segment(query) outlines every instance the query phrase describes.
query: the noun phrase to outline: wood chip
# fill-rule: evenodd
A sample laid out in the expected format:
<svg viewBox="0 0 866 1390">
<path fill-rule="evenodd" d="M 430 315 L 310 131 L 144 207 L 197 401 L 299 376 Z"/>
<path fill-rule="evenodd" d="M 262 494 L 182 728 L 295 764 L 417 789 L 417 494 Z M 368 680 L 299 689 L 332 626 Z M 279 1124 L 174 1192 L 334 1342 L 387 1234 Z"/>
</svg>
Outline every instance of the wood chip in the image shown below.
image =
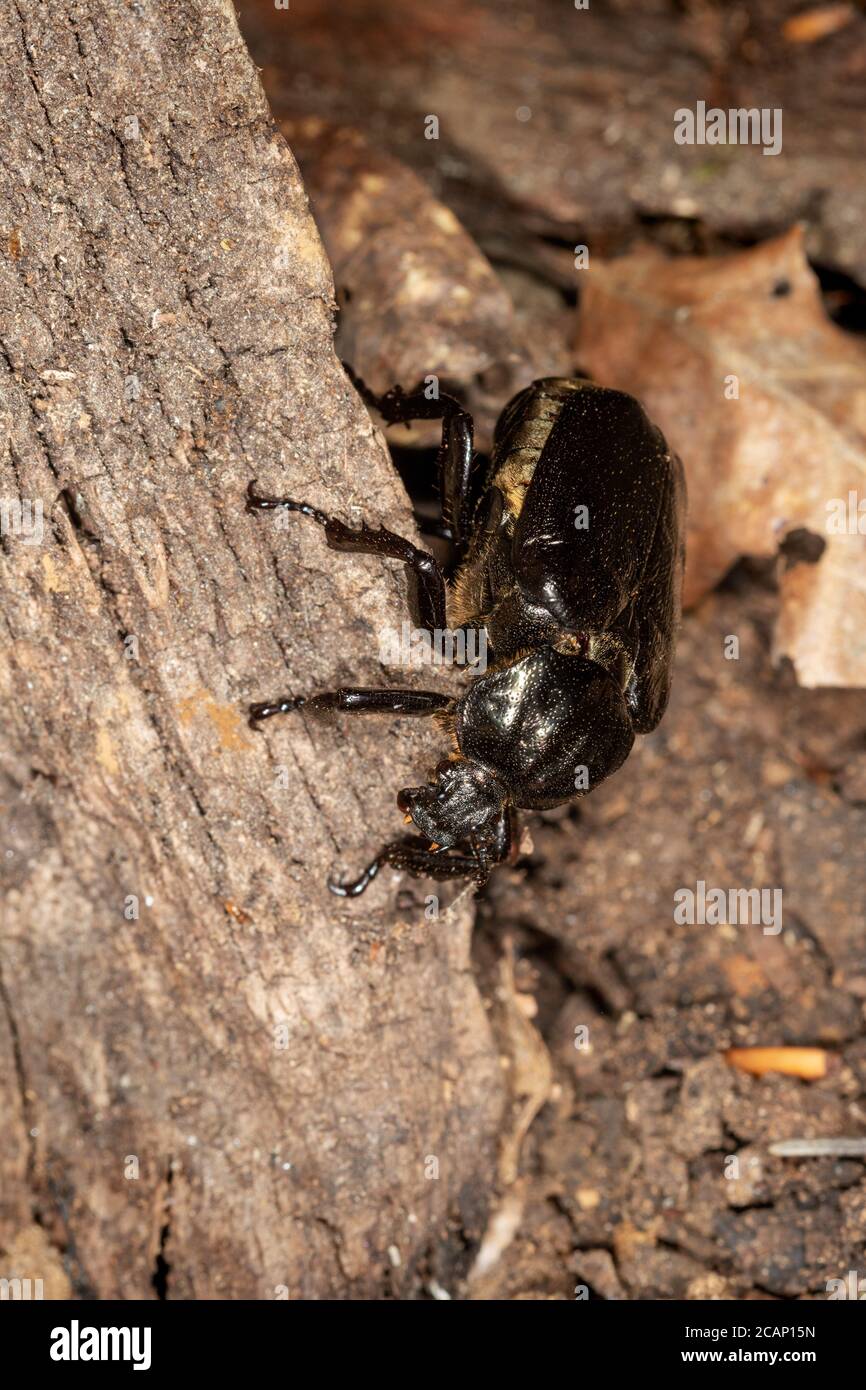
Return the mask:
<svg viewBox="0 0 866 1390">
<path fill-rule="evenodd" d="M 771 1046 L 738 1048 L 729 1049 L 724 1055 L 728 1064 L 740 1070 L 759 1076 L 771 1073 L 777 1073 L 798 1077 L 805 1080 L 821 1079 L 827 1074 L 828 1054 L 822 1048 Z"/>
</svg>

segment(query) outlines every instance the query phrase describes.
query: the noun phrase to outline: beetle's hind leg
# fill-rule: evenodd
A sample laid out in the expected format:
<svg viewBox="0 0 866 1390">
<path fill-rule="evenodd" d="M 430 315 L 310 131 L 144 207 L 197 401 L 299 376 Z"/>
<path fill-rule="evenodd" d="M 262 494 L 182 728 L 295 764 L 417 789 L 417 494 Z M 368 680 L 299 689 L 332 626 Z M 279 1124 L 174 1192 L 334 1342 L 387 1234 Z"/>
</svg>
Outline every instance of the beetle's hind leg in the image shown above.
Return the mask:
<svg viewBox="0 0 866 1390">
<path fill-rule="evenodd" d="M 409 541 L 384 527 L 372 528 L 363 523 L 359 529 L 352 528 L 308 503 L 289 498 L 273 497 L 257 493 L 255 481 L 250 481 L 247 491 L 246 509 L 251 512 L 281 509 L 298 512 L 311 518 L 324 529 L 327 543 L 334 550 L 378 555 L 402 561 L 414 577 L 417 585 L 418 607 L 421 627 L 431 632 L 435 630 L 444 631 L 446 626 L 446 591 L 443 573 L 436 559 Z"/>
<path fill-rule="evenodd" d="M 299 696 L 251 705 L 249 709 L 249 724 L 255 728 L 263 719 L 302 708 L 314 711 L 336 710 L 345 713 L 380 713 L 413 716 L 428 716 L 449 709 L 454 703 L 453 698 L 439 692 L 397 688 L 378 689 L 374 688 L 342 687 L 335 691 L 325 692 L 309 697 Z"/>
<path fill-rule="evenodd" d="M 474 433 L 472 417 L 455 398 L 443 392 L 431 400 L 421 388 L 406 393 L 399 385 L 379 397 L 344 363 L 348 375 L 367 405 L 378 411 L 388 424 L 408 423 L 422 419 L 442 419 L 442 435 L 437 460 L 440 494 L 445 532 L 454 545 L 459 559 L 465 549 L 471 528 L 471 478 L 474 453 L 473 444 Z"/>
</svg>

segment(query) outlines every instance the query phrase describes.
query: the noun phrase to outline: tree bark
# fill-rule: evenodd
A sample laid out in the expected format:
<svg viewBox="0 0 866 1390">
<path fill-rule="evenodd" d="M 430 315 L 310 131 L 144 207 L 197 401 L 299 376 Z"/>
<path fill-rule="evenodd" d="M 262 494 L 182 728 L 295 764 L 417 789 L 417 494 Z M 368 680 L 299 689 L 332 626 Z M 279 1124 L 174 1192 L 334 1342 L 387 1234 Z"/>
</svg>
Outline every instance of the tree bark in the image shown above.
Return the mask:
<svg viewBox="0 0 866 1390">
<path fill-rule="evenodd" d="M 357 870 L 400 825 L 393 798 L 438 752 L 435 732 L 386 721 L 325 725 L 298 713 L 252 734 L 243 717 L 246 702 L 345 683 L 384 684 L 376 633 L 403 621 L 404 575 L 378 559 L 334 555 L 310 521 L 245 516 L 246 482 L 410 533 L 410 510 L 382 443 L 333 354 L 333 283 L 293 158 L 275 127 L 230 6 L 222 0 L 74 0 L 60 7 L 19 0 L 3 9 L 3 48 L 8 67 L 0 213 L 0 369 L 5 445 L 0 479 L 3 727 L 0 736 L 3 919 L 0 940 L 0 1270 L 21 1249 L 55 1252 L 74 1295 L 108 1297 L 406 1296 L 427 1276 L 455 1280 L 483 1226 L 503 1102 L 501 1069 L 469 962 L 470 911 L 466 899 L 428 921 L 422 888 L 397 898 L 393 874 L 383 874 L 360 902 L 341 904 L 324 887 L 328 872 Z"/>
</svg>

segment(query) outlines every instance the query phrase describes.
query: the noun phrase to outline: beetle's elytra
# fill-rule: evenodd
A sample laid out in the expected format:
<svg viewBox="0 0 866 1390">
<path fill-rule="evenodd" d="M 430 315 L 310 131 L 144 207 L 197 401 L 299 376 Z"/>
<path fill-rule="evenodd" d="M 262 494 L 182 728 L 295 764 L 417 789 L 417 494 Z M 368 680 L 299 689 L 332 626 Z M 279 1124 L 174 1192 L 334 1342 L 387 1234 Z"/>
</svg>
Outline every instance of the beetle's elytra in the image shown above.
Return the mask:
<svg viewBox="0 0 866 1390">
<path fill-rule="evenodd" d="M 442 417 L 443 427 L 438 462 L 444 531 L 454 546 L 457 568 L 449 585 L 435 557 L 384 528 L 355 530 L 304 502 L 260 495 L 251 482 L 246 505 L 252 511 L 280 508 L 301 512 L 323 526 L 329 546 L 402 560 L 417 579 L 418 619 L 431 636 L 447 628 L 484 631 L 489 663 L 484 675 L 468 676 L 468 687 L 459 698 L 420 690 L 351 688 L 250 706 L 251 723 L 298 708 L 435 716 L 451 735 L 453 747 L 425 785 L 401 790 L 396 803 L 419 832 L 387 843 L 355 882 L 328 885 L 341 896 L 360 894 L 383 865 L 438 879 L 470 877 L 483 886 L 493 865 L 517 854 L 517 810 L 551 809 L 591 790 L 625 761 L 635 737 L 656 727 L 667 705 L 680 604 L 685 487 L 682 465 L 634 397 L 583 379 L 543 378 L 517 394 L 501 414 L 480 498 L 472 505 L 473 421 L 454 398 L 394 389 L 379 399 L 353 377 L 364 398 L 390 423 Z"/>
</svg>

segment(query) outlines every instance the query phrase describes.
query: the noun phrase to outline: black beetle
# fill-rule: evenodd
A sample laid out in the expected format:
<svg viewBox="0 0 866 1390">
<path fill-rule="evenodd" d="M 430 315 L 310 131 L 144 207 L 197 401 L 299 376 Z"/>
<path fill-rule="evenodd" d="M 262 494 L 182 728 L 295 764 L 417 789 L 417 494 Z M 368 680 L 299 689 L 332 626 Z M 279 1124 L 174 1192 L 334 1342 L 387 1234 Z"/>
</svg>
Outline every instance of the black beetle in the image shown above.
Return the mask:
<svg viewBox="0 0 866 1390">
<path fill-rule="evenodd" d="M 444 527 L 455 549 L 457 572 L 448 586 L 436 558 L 384 528 L 351 528 L 304 502 L 260 495 L 250 483 L 246 507 L 252 511 L 286 508 L 309 516 L 324 528 L 329 547 L 397 558 L 415 575 L 420 624 L 431 636 L 459 629 L 484 634 L 491 663 L 459 699 L 424 690 L 351 688 L 250 706 L 250 724 L 297 708 L 435 716 L 452 734 L 455 749 L 437 767 L 430 784 L 400 791 L 396 803 L 420 832 L 386 844 L 355 882 L 328 884 L 340 896 L 361 894 L 383 864 L 435 879 L 470 877 L 483 886 L 492 866 L 517 854 L 517 809 L 548 810 L 592 789 L 624 763 L 636 735 L 655 729 L 667 705 L 680 600 L 684 550 L 685 485 L 682 465 L 634 397 L 578 377 L 540 379 L 514 397 L 500 416 L 484 484 L 475 506 L 471 500 L 473 421 L 452 396 L 393 390 L 378 398 L 350 373 L 363 398 L 389 423 L 441 417 L 443 424 L 438 463 Z"/>
</svg>

